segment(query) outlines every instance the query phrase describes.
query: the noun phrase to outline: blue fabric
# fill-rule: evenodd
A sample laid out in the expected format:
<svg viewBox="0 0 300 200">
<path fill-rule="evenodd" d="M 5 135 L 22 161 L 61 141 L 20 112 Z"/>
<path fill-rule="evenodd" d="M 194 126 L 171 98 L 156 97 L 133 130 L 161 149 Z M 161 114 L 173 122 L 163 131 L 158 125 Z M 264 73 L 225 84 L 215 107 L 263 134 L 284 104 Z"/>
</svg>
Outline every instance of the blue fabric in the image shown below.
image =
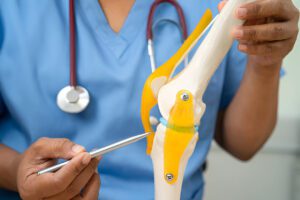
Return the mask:
<svg viewBox="0 0 300 200">
<path fill-rule="evenodd" d="M 114 33 L 107 22 L 106 18 L 96 0 L 76 0 L 76 13 L 78 82 L 89 90 L 91 97 L 91 102 L 88 108 L 82 113 L 74 115 L 62 112 L 56 105 L 56 96 L 60 89 L 68 84 L 69 75 L 68 0 L 0 0 L 0 93 L 7 112 L 3 113 L 0 123 L 0 142 L 22 152 L 40 137 L 47 137 L 58 138 L 65 137 L 84 146 L 89 150 L 96 147 L 101 147 L 137 134 L 143 132 L 140 116 L 140 102 L 143 85 L 151 70 L 147 52 L 146 35 L 146 23 L 151 1 L 137 0 L 128 17 L 120 33 Z M 227 106 L 234 95 L 240 83 L 245 67 L 245 55 L 238 52 L 235 45 L 215 73 L 210 82 L 204 97 L 207 107 L 199 128 L 200 138 L 193 155 L 190 160 L 186 172 L 182 192 L 182 200 L 198 200 L 202 198 L 204 184 L 201 166 L 205 160 L 213 138 L 216 119 L 219 109 Z M 99 166 L 102 182 L 100 194 L 101 200 L 154 200 L 153 175 L 151 159 L 145 154 L 146 142 L 141 141 L 124 148 L 105 155 Z M 160 6 L 155 15 L 154 38 L 157 64 L 160 65 L 173 55 L 181 44 L 179 31 L 174 23 L 168 23 L 168 20 L 178 23 L 178 18 L 173 8 L 165 4 Z M 193 30 L 206 9 L 210 8 L 216 16 L 218 1 L 200 0 L 178 0 L 185 11 L 189 34 Z M 19 199 L 18 195 L 1 190 L 0 199 Z M 152 113 L 160 118 L 159 113 L 156 108 Z"/>
<path fill-rule="evenodd" d="M 4 109 L 4 105 L 2 101 L 1 96 L 0 97 L 0 117 L 3 113 Z"/>
</svg>

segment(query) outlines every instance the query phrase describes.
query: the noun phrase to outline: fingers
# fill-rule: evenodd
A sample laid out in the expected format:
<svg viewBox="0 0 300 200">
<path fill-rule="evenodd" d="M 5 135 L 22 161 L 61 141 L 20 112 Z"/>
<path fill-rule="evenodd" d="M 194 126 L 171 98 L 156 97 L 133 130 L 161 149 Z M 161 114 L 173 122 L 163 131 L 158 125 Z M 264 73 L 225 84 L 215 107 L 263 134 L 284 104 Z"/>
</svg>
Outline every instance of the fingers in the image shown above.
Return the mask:
<svg viewBox="0 0 300 200">
<path fill-rule="evenodd" d="M 294 45 L 298 32 L 298 26 L 297 22 L 299 17 L 299 12 L 290 0 L 255 0 L 257 1 L 242 5 L 236 10 L 236 16 L 241 19 L 245 20 L 245 25 L 234 28 L 232 32 L 233 38 L 239 40 L 239 50 L 250 55 L 253 62 L 262 66 L 273 65 L 277 63 L 281 63 L 283 58 L 290 52 Z"/>
<path fill-rule="evenodd" d="M 75 179 L 66 189 L 66 190 L 54 197 L 55 200 L 60 200 L 71 199 L 77 195 L 80 194 L 81 190 L 85 187 L 95 172 L 96 168 L 97 169 L 99 161 L 99 158 L 94 158 L 90 163 Z"/>
<path fill-rule="evenodd" d="M 100 181 L 100 177 L 98 173 L 94 173 L 94 174 L 84 189 L 82 195 L 82 199 L 85 200 L 97 200 L 98 198 L 100 187 L 101 182 Z"/>
<path fill-rule="evenodd" d="M 291 19 L 296 16 L 299 12 L 298 11 L 289 0 L 259 0 L 240 6 L 236 11 L 236 16 L 241 19 L 248 20 L 259 19 L 269 17 L 275 17 L 279 19 L 286 20 Z"/>
<path fill-rule="evenodd" d="M 36 158 L 36 157 L 44 159 L 60 158 L 69 159 L 81 152 L 83 152 L 86 150 L 81 146 L 76 144 L 67 139 L 58 139 L 42 138 L 37 141 L 37 142 L 33 144 L 32 149 L 33 147 L 33 154 L 32 156 Z"/>
<path fill-rule="evenodd" d="M 258 25 L 246 26 L 236 27 L 233 31 L 232 33 L 234 38 L 238 40 L 248 40 L 256 42 L 263 41 L 275 41 L 288 39 L 292 37 L 296 34 L 297 34 L 297 26 L 293 26 L 290 21 L 289 23 L 278 23 L 266 24 Z"/>
<path fill-rule="evenodd" d="M 293 43 L 291 42 L 293 41 L 280 41 L 276 42 L 272 42 L 259 44 L 239 44 L 238 49 L 239 47 L 239 50 L 250 55 L 268 56 L 274 58 L 272 59 L 280 58 L 286 55 L 281 55 L 284 54 L 285 54 L 291 50 L 289 49 L 283 49 L 285 48 L 289 48 L 289 45 L 284 45 L 284 43 L 289 42 Z"/>
<path fill-rule="evenodd" d="M 34 188 L 39 188 L 40 197 L 41 196 L 49 196 L 52 194 L 56 194 L 61 192 L 64 191 L 83 170 L 89 163 L 91 159 L 91 158 L 90 154 L 86 153 L 81 153 L 73 158 L 69 163 L 56 172 L 54 173 L 47 173 L 36 177 L 36 180 L 32 183 L 34 183 Z"/>
<path fill-rule="evenodd" d="M 66 165 L 59 170 L 54 174 L 55 180 L 59 182 L 59 183 L 62 182 L 64 183 L 60 184 L 64 189 L 72 182 L 91 161 L 91 157 L 89 153 L 81 153 L 83 154 L 79 155 L 70 161 L 70 163 Z"/>
<path fill-rule="evenodd" d="M 94 173 L 92 177 L 89 181 L 87 185 L 84 190 L 82 195 L 78 195 L 73 198 L 72 200 L 97 200 L 99 195 L 100 183 L 101 185 L 100 179 L 100 175 L 99 177 L 98 173 Z"/>
</svg>

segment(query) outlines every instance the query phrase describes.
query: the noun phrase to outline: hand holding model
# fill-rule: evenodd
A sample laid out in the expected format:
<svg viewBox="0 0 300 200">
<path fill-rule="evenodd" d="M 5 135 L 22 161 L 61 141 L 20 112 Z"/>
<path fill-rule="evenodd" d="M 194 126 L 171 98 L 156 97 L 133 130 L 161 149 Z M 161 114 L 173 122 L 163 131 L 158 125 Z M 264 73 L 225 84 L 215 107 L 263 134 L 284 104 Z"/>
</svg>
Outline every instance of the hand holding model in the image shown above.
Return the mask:
<svg viewBox="0 0 300 200">
<path fill-rule="evenodd" d="M 249 55 L 248 60 L 251 65 L 256 68 L 263 66 L 266 68 L 256 70 L 279 70 L 283 59 L 292 49 L 296 41 L 298 32 L 299 10 L 296 8 L 291 0 L 261 0 L 242 5 L 235 11 L 236 17 L 242 20 L 246 20 L 246 23 L 242 26 L 236 27 L 232 32 L 233 37 L 238 40 L 239 44 L 238 46 L 239 50 Z M 219 6 L 220 10 L 227 2 L 226 0 L 221 2 Z"/>
</svg>

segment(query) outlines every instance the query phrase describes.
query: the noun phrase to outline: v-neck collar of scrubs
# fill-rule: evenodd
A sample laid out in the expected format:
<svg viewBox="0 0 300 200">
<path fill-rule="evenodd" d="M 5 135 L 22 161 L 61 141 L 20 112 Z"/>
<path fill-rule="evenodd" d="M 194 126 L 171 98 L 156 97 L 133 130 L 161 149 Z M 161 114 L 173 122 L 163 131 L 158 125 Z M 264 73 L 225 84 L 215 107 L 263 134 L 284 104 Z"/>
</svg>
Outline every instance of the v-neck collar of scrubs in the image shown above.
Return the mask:
<svg viewBox="0 0 300 200">
<path fill-rule="evenodd" d="M 141 27 L 146 27 L 146 21 L 152 1 L 136 0 L 129 13 L 121 29 L 118 33 L 114 32 L 110 26 L 102 8 L 97 0 L 78 0 L 77 2 L 81 7 L 83 12 L 86 16 L 92 27 L 97 35 L 106 46 L 111 49 L 114 54 L 115 54 L 117 58 L 120 58 L 130 43 L 136 38 L 137 34 L 141 31 Z M 146 41 L 146 35 L 145 38 Z"/>
</svg>

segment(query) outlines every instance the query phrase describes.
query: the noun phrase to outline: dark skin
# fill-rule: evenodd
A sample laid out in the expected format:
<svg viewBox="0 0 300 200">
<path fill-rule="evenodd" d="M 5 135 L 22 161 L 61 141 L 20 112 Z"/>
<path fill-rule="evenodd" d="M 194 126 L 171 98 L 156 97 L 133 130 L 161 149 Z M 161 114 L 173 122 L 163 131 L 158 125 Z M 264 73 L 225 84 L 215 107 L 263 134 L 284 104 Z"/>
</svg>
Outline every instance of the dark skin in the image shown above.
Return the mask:
<svg viewBox="0 0 300 200">
<path fill-rule="evenodd" d="M 99 176 L 96 171 L 100 158 L 92 159 L 90 155 L 86 152 L 84 148 L 75 144 L 67 139 L 56 139 L 42 138 L 30 146 L 22 155 L 9 148 L 1 145 L 1 159 L 3 164 L 0 165 L 1 173 L 0 186 L 9 190 L 18 191 L 22 199 L 27 200 L 38 200 L 42 199 L 53 200 L 64 200 L 68 199 L 81 200 L 89 200 L 98 199 L 98 193 L 100 185 L 100 181 Z M 55 164 L 57 158 L 71 159 L 70 163 L 55 173 L 48 173 L 41 175 L 37 175 L 37 172 L 43 169 L 51 166 Z M 5 158 L 8 161 L 4 162 Z"/>
<path fill-rule="evenodd" d="M 235 28 L 232 32 L 233 36 L 239 41 L 239 50 L 248 54 L 248 61 L 245 74 L 240 87 L 233 100 L 227 108 L 219 113 L 215 140 L 230 154 L 242 160 L 248 160 L 261 148 L 270 135 L 276 123 L 278 96 L 279 73 L 283 58 L 292 50 L 298 33 L 299 12 L 290 0 L 259 0 L 252 3 L 239 7 L 244 9 L 236 11 L 236 18 L 246 19 L 246 25 Z M 98 199 L 98 193 L 100 186 L 99 176 L 95 172 L 99 159 L 92 160 L 83 148 L 66 139 L 55 139 L 43 138 L 30 146 L 24 153 L 20 154 L 4 145 L 0 145 L 0 187 L 19 192 L 23 199 L 59 199 L 94 200 Z M 112 28 L 116 33 L 120 30 L 135 0 L 100 0 L 101 5 Z M 37 176 L 37 171 L 54 163 L 57 158 L 72 159 L 69 165 L 54 173 Z M 224 1 L 220 6 L 224 5 Z"/>
<path fill-rule="evenodd" d="M 247 20 L 245 24 L 232 30 L 232 35 L 239 42 L 238 49 L 248 55 L 248 61 L 245 74 L 237 93 L 228 107 L 219 113 L 215 139 L 221 147 L 237 158 L 243 160 L 249 160 L 260 149 L 270 136 L 276 124 L 278 99 L 279 78 L 280 69 L 283 59 L 292 49 L 295 43 L 298 32 L 299 11 L 293 4 L 291 0 L 259 0 L 252 3 L 242 5 L 236 12 L 236 17 L 240 19 Z M 221 9 L 227 1 L 223 1 L 219 7 Z"/>
</svg>

